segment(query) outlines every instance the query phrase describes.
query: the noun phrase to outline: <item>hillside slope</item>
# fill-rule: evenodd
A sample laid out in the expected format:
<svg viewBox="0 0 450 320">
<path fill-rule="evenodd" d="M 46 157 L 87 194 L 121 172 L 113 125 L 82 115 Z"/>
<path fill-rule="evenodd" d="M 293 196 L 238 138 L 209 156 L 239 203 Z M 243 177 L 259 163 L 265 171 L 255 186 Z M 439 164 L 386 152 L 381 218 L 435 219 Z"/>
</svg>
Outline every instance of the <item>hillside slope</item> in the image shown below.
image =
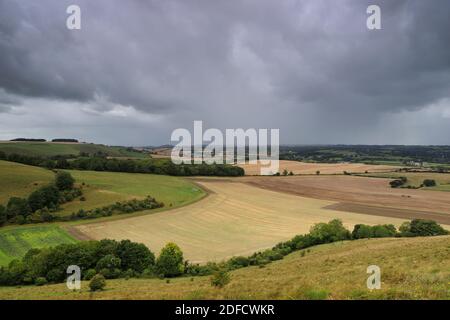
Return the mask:
<svg viewBox="0 0 450 320">
<path fill-rule="evenodd" d="M 147 155 L 124 147 L 113 147 L 99 144 L 77 143 L 63 143 L 41 142 L 0 142 L 0 150 L 7 154 L 11 154 L 13 153 L 30 156 L 49 157 L 61 155 L 73 155 L 78 156 L 81 152 L 90 154 L 101 153 L 113 157 L 147 157 Z"/>
<path fill-rule="evenodd" d="M 185 278 L 173 279 L 168 283 L 164 280 L 152 279 L 108 280 L 106 291 L 90 294 L 87 282 L 83 282 L 81 292 L 71 292 L 62 284 L 39 287 L 31 287 L 0 288 L 0 299 L 450 299 L 450 236 L 430 238 L 408 238 L 363 240 L 325 245 L 312 248 L 304 253 L 296 252 L 277 262 L 272 263 L 263 268 L 253 267 L 241 269 L 231 273 L 231 282 L 221 290 L 210 286 L 210 277 Z M 382 286 L 380 290 L 369 291 L 366 286 L 367 277 L 366 270 L 368 266 L 376 264 L 381 268 Z"/>
<path fill-rule="evenodd" d="M 0 204 L 5 205 L 9 198 L 13 196 L 17 196 L 20 197 L 29 195 L 33 191 L 40 187 L 53 181 L 54 177 L 54 173 L 49 170 L 37 167 L 31 166 L 10 162 L 0 160 Z"/>
</svg>

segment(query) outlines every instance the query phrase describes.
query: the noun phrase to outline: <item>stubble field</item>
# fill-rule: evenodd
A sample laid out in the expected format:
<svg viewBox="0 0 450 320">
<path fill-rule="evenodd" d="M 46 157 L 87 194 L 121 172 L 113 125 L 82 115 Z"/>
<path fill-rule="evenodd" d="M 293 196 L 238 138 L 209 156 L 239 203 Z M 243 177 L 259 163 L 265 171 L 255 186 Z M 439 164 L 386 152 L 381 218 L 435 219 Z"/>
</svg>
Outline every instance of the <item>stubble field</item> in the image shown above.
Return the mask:
<svg viewBox="0 0 450 320">
<path fill-rule="evenodd" d="M 345 171 L 349 173 L 364 173 L 391 172 L 400 168 L 396 166 L 384 165 L 373 165 L 358 163 L 310 163 L 284 160 L 280 160 L 279 167 L 280 174 L 285 170 L 294 172 L 292 174 L 315 175 L 319 170 L 321 174 L 341 174 Z M 260 175 L 261 169 L 261 164 L 243 164 L 239 166 L 245 170 L 245 175 L 254 176 Z"/>
<path fill-rule="evenodd" d="M 312 225 L 319 222 L 327 222 L 336 218 L 340 218 L 349 229 L 355 224 L 361 223 L 370 224 L 390 223 L 400 225 L 405 219 L 391 218 L 330 210 L 324 208 L 337 202 L 303 197 L 257 188 L 244 183 L 232 182 L 220 179 L 202 179 L 196 181 L 210 193 L 208 197 L 191 205 L 168 211 L 116 221 L 99 222 L 74 226 L 81 232 L 94 239 L 128 239 L 146 244 L 151 250 L 158 252 L 169 241 L 177 243 L 182 249 L 187 259 L 194 262 L 216 261 L 239 255 L 249 255 L 256 251 L 271 247 L 281 241 L 287 240 L 298 234 L 307 233 Z"/>
</svg>

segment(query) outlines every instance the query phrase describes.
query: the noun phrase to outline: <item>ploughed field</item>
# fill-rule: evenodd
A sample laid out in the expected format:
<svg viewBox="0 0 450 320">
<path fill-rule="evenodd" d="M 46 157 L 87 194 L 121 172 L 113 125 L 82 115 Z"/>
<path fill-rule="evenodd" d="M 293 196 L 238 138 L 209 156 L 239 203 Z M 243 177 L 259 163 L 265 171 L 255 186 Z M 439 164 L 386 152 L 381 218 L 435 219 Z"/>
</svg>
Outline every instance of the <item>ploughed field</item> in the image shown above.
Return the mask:
<svg viewBox="0 0 450 320">
<path fill-rule="evenodd" d="M 186 258 L 192 262 L 205 262 L 215 260 L 220 260 L 239 255 L 250 255 L 256 251 L 271 247 L 281 241 L 287 240 L 298 234 L 308 233 L 311 226 L 319 222 L 327 222 L 335 218 L 341 219 L 350 230 L 354 224 L 362 223 L 371 225 L 389 223 L 399 226 L 405 219 L 400 219 L 332 210 L 325 208 L 337 202 L 288 194 L 264 189 L 253 186 L 235 179 L 196 179 L 195 180 L 210 193 L 208 197 L 191 205 L 168 211 L 113 221 L 97 222 L 74 226 L 80 232 L 94 239 L 128 239 L 146 244 L 151 250 L 158 252 L 169 241 L 177 243 L 183 251 Z"/>
<path fill-rule="evenodd" d="M 291 177 L 244 177 L 241 181 L 256 187 L 300 196 L 338 202 L 328 208 L 343 211 L 350 211 L 358 213 L 406 219 L 418 218 L 434 220 L 442 224 L 450 225 L 450 196 L 449 192 L 400 188 L 394 189 L 389 186 L 390 179 L 350 176 L 295 176 Z"/>
<path fill-rule="evenodd" d="M 65 283 L 45 286 L 0 287 L 0 299 L 450 299 L 450 236 L 427 238 L 386 238 L 334 243 L 315 247 L 290 254 L 282 260 L 270 263 L 263 268 L 251 267 L 240 269 L 230 273 L 230 283 L 221 289 L 210 286 L 210 276 L 190 278 L 185 277 L 172 279 L 168 283 L 163 279 L 131 279 L 107 280 L 106 290 L 93 293 L 89 291 L 88 281 L 83 281 L 80 291 L 69 291 Z M 382 273 L 382 284 L 380 290 L 368 290 L 366 284 L 368 275 L 365 270 L 372 264 L 379 265 Z"/>
<path fill-rule="evenodd" d="M 362 173 L 391 172 L 397 170 L 399 167 L 387 165 L 374 165 L 358 163 L 337 163 L 333 164 L 325 163 L 310 163 L 284 160 L 280 160 L 279 167 L 280 174 L 285 170 L 289 172 L 291 171 L 295 174 L 313 175 L 320 171 L 320 174 L 341 174 L 345 171 L 349 173 Z M 261 165 L 260 163 L 256 164 L 243 164 L 239 166 L 245 170 L 245 174 L 251 176 L 260 175 Z"/>
</svg>

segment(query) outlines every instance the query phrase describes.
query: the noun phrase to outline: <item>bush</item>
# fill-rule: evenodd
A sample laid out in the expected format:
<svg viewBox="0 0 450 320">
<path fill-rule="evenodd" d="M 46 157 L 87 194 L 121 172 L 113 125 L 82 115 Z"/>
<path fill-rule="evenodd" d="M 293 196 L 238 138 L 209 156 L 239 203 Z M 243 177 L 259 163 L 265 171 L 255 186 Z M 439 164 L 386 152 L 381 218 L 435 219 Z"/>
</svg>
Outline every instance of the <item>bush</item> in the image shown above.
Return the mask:
<svg viewBox="0 0 450 320">
<path fill-rule="evenodd" d="M 156 262 L 156 270 L 157 274 L 163 275 L 165 277 L 174 277 L 179 275 L 184 272 L 183 258 L 183 254 L 180 248 L 176 244 L 172 243 L 168 243 L 161 251 L 159 256 Z"/>
<path fill-rule="evenodd" d="M 70 174 L 70 173 L 63 171 L 58 171 L 58 174 L 57 172 L 56 177 L 55 184 L 58 189 L 62 191 L 65 190 L 69 190 L 73 188 L 75 180 Z"/>
<path fill-rule="evenodd" d="M 426 187 L 432 187 L 436 186 L 436 181 L 431 179 L 425 179 L 423 182 L 423 186 Z"/>
<path fill-rule="evenodd" d="M 230 277 L 229 273 L 224 270 L 219 270 L 214 273 L 211 279 L 211 285 L 217 287 L 222 288 L 230 282 Z"/>
<path fill-rule="evenodd" d="M 89 284 L 89 287 L 92 292 L 96 291 L 100 291 L 104 289 L 106 286 L 106 281 L 104 276 L 100 274 L 96 274 L 92 279 Z"/>
<path fill-rule="evenodd" d="M 315 244 L 320 244 L 327 243 L 344 240 L 347 240 L 351 238 L 350 232 L 343 226 L 342 221 L 336 219 L 326 223 L 319 223 L 313 226 L 310 231 L 310 236 Z"/>
<path fill-rule="evenodd" d="M 84 276 L 84 280 L 91 280 L 96 274 L 96 270 L 94 269 L 88 269 L 85 274 Z"/>
<path fill-rule="evenodd" d="M 406 222 L 400 227 L 400 231 L 402 236 L 410 237 L 427 236 L 433 236 L 446 235 L 450 233 L 437 223 L 435 221 L 418 219 L 415 219 L 410 222 Z"/>
<path fill-rule="evenodd" d="M 46 278 L 42 277 L 38 277 L 37 279 L 36 277 L 35 283 L 37 286 L 41 286 L 46 284 L 48 283 Z"/>
</svg>

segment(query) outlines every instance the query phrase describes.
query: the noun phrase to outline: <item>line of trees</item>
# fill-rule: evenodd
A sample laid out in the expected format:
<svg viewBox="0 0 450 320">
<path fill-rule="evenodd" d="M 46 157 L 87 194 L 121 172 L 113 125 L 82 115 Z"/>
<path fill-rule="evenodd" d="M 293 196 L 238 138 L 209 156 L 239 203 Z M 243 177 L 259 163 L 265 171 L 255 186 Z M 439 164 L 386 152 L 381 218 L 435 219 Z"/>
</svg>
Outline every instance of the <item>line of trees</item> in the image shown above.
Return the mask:
<svg viewBox="0 0 450 320">
<path fill-rule="evenodd" d="M 80 242 L 76 244 L 67 244 L 45 249 L 30 249 L 23 259 L 12 261 L 9 266 L 0 268 L 0 285 L 18 285 L 55 283 L 65 281 L 67 267 L 71 265 L 77 265 L 81 268 L 83 280 L 89 280 L 95 277 L 111 279 L 136 277 L 151 278 L 166 278 L 184 276 L 216 275 L 212 280 L 213 285 L 220 285 L 229 280 L 225 272 L 249 266 L 264 265 L 280 259 L 293 252 L 306 249 L 313 246 L 340 241 L 367 238 L 434 236 L 450 234 L 434 221 L 424 220 L 414 220 L 404 223 L 398 230 L 392 225 L 385 225 L 369 226 L 360 224 L 355 226 L 352 232 L 346 229 L 340 220 L 333 220 L 328 223 L 320 223 L 313 226 L 308 234 L 299 235 L 288 241 L 279 243 L 271 249 L 255 253 L 248 257 L 235 257 L 221 263 L 209 263 L 205 265 L 191 264 L 183 259 L 183 252 L 175 243 L 168 243 L 161 251 L 158 258 L 144 245 L 125 240 L 119 242 L 112 240 L 90 241 Z"/>
<path fill-rule="evenodd" d="M 223 164 L 216 164 L 210 165 L 204 164 L 188 164 L 176 165 L 169 159 L 109 159 L 103 156 L 85 157 L 79 157 L 72 159 L 75 156 L 59 156 L 46 158 L 16 154 L 6 154 L 0 150 L 0 160 L 15 162 L 52 169 L 66 169 L 115 172 L 144 173 L 158 174 L 176 176 L 242 176 L 246 173 L 242 168 L 235 166 Z"/>
</svg>

